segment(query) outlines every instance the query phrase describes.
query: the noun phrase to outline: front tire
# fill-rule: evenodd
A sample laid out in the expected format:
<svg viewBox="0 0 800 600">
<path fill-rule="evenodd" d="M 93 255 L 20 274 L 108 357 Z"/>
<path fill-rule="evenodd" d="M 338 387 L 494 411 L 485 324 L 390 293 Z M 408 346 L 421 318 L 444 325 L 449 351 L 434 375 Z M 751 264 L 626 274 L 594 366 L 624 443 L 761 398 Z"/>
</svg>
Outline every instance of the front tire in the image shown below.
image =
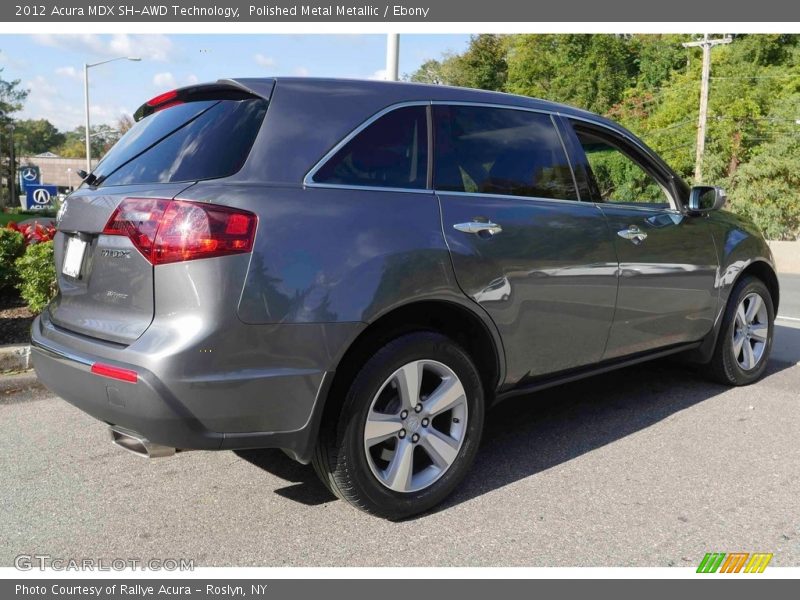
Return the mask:
<svg viewBox="0 0 800 600">
<path fill-rule="evenodd" d="M 449 495 L 465 476 L 476 455 L 483 426 L 484 394 L 478 371 L 468 354 L 451 339 L 435 332 L 416 332 L 404 335 L 388 343 L 371 357 L 358 372 L 349 388 L 337 423 L 331 423 L 321 432 L 313 462 L 320 478 L 337 495 L 359 508 L 375 515 L 394 520 L 423 512 L 438 504 Z"/>
<path fill-rule="evenodd" d="M 759 279 L 752 277 L 744 277 L 736 285 L 732 291 L 727 305 L 718 339 L 710 365 L 712 378 L 723 384 L 736 386 L 749 385 L 762 377 L 766 369 L 773 342 L 775 313 L 771 296 L 765 284 Z"/>
</svg>

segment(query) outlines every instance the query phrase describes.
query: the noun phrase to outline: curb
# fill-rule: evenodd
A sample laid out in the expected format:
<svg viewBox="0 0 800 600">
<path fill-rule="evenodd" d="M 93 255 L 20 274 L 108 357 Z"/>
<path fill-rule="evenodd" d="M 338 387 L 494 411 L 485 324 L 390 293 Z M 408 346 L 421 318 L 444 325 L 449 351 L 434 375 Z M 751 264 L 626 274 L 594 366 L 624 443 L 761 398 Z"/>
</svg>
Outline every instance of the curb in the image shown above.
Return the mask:
<svg viewBox="0 0 800 600">
<path fill-rule="evenodd" d="M 24 389 L 39 388 L 45 387 L 37 379 L 35 371 L 29 370 L 24 372 L 4 375 L 0 375 L 0 394 L 10 394 Z"/>
<path fill-rule="evenodd" d="M 0 372 L 9 370 L 20 371 L 24 371 L 30 369 L 30 345 L 26 344 L 22 345 L 6 345 L 0 346 Z"/>
</svg>

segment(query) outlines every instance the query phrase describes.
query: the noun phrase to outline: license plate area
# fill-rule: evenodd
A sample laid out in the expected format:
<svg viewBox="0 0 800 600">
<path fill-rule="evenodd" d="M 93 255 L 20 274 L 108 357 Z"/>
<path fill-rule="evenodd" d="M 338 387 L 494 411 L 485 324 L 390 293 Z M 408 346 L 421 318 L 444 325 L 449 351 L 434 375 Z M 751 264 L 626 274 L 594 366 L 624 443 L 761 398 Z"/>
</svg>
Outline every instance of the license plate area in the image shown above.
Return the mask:
<svg viewBox="0 0 800 600">
<path fill-rule="evenodd" d="M 79 279 L 81 275 L 81 271 L 86 250 L 87 242 L 76 236 L 71 236 L 67 238 L 62 269 L 62 273 L 67 276 L 72 278 Z"/>
</svg>

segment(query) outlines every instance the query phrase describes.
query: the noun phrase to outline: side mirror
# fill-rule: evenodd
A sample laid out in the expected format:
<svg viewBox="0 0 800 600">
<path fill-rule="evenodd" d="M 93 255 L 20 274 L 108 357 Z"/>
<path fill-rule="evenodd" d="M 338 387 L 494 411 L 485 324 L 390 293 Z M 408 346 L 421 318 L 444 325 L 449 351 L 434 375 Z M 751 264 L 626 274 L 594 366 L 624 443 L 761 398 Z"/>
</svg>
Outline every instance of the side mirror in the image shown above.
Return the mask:
<svg viewBox="0 0 800 600">
<path fill-rule="evenodd" d="M 690 191 L 688 211 L 692 213 L 702 213 L 721 209 L 725 204 L 727 200 L 727 196 L 725 192 L 722 188 L 710 186 L 693 186 Z"/>
</svg>

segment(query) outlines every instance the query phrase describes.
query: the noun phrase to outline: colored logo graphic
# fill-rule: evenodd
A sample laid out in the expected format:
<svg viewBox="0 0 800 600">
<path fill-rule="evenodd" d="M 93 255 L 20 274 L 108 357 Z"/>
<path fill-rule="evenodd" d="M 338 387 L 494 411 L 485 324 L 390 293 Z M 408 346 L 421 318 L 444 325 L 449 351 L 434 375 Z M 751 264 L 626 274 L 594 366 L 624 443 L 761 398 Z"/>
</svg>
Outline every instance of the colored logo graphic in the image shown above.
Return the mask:
<svg viewBox="0 0 800 600">
<path fill-rule="evenodd" d="M 773 556 L 771 553 L 706 553 L 699 565 L 696 572 L 699 573 L 763 573 Z"/>
</svg>

